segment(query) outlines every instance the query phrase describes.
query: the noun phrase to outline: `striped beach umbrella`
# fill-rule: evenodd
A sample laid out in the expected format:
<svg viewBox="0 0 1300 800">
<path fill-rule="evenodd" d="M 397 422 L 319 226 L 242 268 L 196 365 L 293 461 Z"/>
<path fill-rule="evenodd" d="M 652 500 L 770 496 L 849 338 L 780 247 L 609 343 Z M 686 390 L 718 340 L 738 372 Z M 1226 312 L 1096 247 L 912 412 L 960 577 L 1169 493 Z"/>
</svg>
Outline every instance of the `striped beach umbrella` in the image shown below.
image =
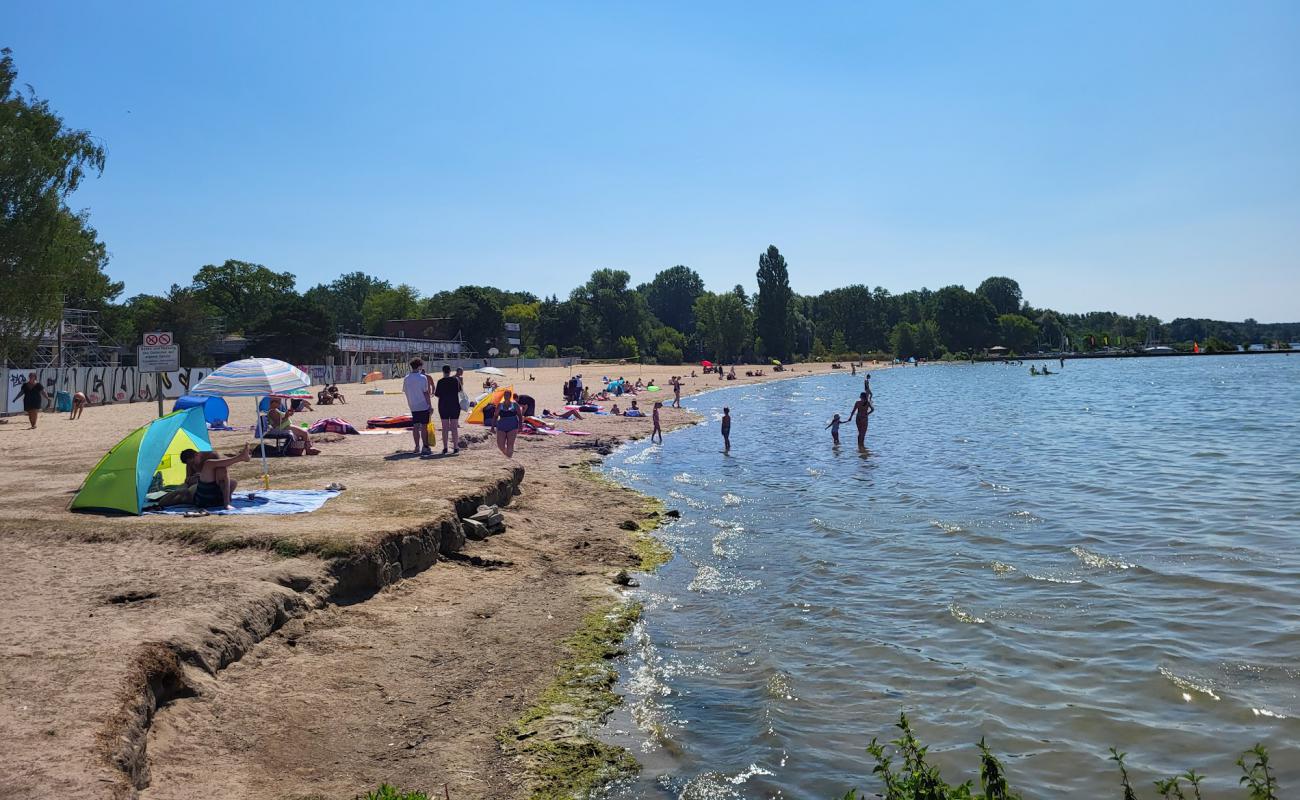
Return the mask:
<svg viewBox="0 0 1300 800">
<path fill-rule="evenodd" d="M 282 360 L 267 358 L 248 358 L 229 363 L 215 370 L 190 389 L 190 394 L 228 397 L 235 396 L 251 396 L 258 397 L 305 389 L 311 385 L 311 378 L 305 373 Z"/>
<path fill-rule="evenodd" d="M 311 385 L 311 379 L 307 374 L 284 361 L 268 358 L 249 358 L 228 363 L 209 374 L 190 390 L 191 395 L 229 397 L 233 396 L 260 397 L 278 394 L 285 394 L 303 390 Z M 269 488 L 269 472 L 266 459 L 265 442 L 266 423 L 263 419 L 264 415 L 259 405 L 257 409 L 258 423 L 256 427 L 260 441 L 264 488 Z"/>
</svg>

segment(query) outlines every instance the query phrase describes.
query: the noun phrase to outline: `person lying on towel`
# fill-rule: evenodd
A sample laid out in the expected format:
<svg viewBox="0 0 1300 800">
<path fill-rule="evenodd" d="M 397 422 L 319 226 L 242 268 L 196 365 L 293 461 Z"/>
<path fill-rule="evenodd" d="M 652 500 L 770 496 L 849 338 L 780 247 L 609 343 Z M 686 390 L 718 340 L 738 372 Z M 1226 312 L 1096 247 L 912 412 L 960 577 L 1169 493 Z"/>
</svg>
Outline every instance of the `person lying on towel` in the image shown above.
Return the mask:
<svg viewBox="0 0 1300 800">
<path fill-rule="evenodd" d="M 576 409 L 567 409 L 560 411 L 552 411 L 548 409 L 543 409 L 543 418 L 582 420 L 581 414 Z"/>
</svg>

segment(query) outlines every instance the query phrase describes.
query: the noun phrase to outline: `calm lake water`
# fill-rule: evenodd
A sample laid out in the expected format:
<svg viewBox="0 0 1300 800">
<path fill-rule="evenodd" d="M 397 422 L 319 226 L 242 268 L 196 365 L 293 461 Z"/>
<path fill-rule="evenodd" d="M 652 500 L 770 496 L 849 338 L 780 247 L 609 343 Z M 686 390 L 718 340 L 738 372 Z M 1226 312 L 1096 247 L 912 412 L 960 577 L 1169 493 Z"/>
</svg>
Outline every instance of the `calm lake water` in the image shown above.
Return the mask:
<svg viewBox="0 0 1300 800">
<path fill-rule="evenodd" d="M 1057 376 L 1031 377 L 1026 367 L 948 365 L 878 371 L 872 378 L 876 407 L 865 453 L 858 452 L 848 425 L 836 450 L 823 427 L 837 410 L 846 417 L 863 381 L 843 374 L 721 390 L 687 402 L 710 421 L 667 436 L 665 445 L 629 444 L 606 461 L 609 476 L 664 500 L 683 517 L 659 533 L 676 558 L 632 593 L 647 607 L 622 670 L 627 702 L 602 735 L 631 748 L 646 767 L 641 779 L 616 791 L 628 798 L 833 798 L 850 788 L 877 790 L 863 749 L 873 736 L 893 739 L 898 712 L 905 711 L 950 780 L 974 776 L 981 735 L 1005 758 L 1014 786 L 1028 797 L 1119 797 L 1109 746 L 1128 751 L 1130 772 L 1142 795 L 1152 794 L 1150 780 L 1192 768 L 1209 775 L 1207 796 L 1238 796 L 1236 756 L 1259 740 L 1269 746 L 1287 797 L 1300 792 L 1300 355 L 1069 361 Z M 732 453 L 721 454 L 718 418 L 725 403 L 734 415 Z"/>
</svg>

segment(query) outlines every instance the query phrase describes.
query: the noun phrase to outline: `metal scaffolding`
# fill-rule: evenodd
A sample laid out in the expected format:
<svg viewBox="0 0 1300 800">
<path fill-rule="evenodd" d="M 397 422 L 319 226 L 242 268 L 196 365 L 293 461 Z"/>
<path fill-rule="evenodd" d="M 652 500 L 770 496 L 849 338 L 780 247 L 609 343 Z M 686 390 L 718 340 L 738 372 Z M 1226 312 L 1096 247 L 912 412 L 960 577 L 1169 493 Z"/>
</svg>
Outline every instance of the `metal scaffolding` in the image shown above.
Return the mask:
<svg viewBox="0 0 1300 800">
<path fill-rule="evenodd" d="M 121 347 L 100 327 L 98 312 L 88 310 L 64 308 L 61 323 L 53 326 L 40 337 L 35 352 L 33 366 L 37 368 L 92 367 L 117 366 L 120 360 Z"/>
</svg>

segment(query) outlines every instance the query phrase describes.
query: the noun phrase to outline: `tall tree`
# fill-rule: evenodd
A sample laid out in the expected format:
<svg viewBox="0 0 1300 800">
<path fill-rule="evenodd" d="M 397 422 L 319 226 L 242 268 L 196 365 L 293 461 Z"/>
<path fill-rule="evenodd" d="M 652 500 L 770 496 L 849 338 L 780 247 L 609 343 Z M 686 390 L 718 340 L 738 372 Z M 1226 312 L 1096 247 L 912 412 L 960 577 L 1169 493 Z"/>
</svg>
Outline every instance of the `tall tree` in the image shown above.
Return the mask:
<svg viewBox="0 0 1300 800">
<path fill-rule="evenodd" d="M 790 306 L 793 295 L 790 285 L 786 261 L 775 246 L 769 246 L 765 253 L 760 255 L 757 274 L 758 292 L 755 304 L 755 335 L 761 338 L 768 355 L 787 360 L 791 354 L 792 332 Z"/>
<path fill-rule="evenodd" d="M 1038 328 L 1030 319 L 1018 314 L 1002 314 L 997 317 L 998 334 L 1000 338 L 1000 343 L 1016 353 L 1024 353 L 1028 351 L 1029 346 L 1036 342 L 1039 332 Z"/>
<path fill-rule="evenodd" d="M 705 291 L 703 279 L 691 268 L 680 265 L 659 272 L 649 284 L 645 284 L 641 289 L 650 311 L 664 324 L 690 335 L 694 330 L 695 324 L 693 310 L 695 300 Z"/>
<path fill-rule="evenodd" d="M 102 276 L 106 254 L 85 216 L 73 213 L 65 202 L 88 172 L 103 173 L 105 153 L 87 131 L 70 129 L 30 88 L 26 93 L 15 91 L 17 76 L 10 49 L 0 49 L 0 309 L 0 362 L 28 360 L 40 335 L 59 321 L 66 299 L 94 307 L 122 290 Z"/>
<path fill-rule="evenodd" d="M 706 355 L 719 363 L 731 362 L 737 359 L 748 345 L 752 331 L 752 315 L 734 292 L 718 294 L 706 293 L 696 299 L 695 309 L 697 332 Z"/>
<path fill-rule="evenodd" d="M 976 290 L 977 294 L 989 300 L 998 315 L 1007 314 L 1017 314 L 1021 311 L 1022 294 L 1021 289 L 1017 281 L 1007 277 L 995 277 L 986 278 Z"/>
<path fill-rule="evenodd" d="M 485 353 L 494 346 L 506 353 L 509 349 L 502 340 L 504 330 L 503 303 L 508 297 L 494 287 L 462 286 L 452 291 L 439 292 L 425 302 L 424 313 L 429 316 L 450 318 L 453 332 L 458 331 L 471 348 L 481 353 Z"/>
<path fill-rule="evenodd" d="M 305 297 L 321 305 L 332 317 L 339 331 L 347 333 L 364 333 L 363 309 L 366 300 L 373 291 L 391 289 L 391 285 L 388 281 L 375 278 L 364 272 L 354 271 L 343 275 L 328 284 L 318 284 L 304 293 Z"/>
<path fill-rule="evenodd" d="M 363 306 L 362 313 L 365 332 L 370 335 L 382 335 L 385 321 L 391 320 L 418 318 L 421 307 L 419 295 L 415 288 L 404 283 L 396 287 L 377 289 L 370 292 Z"/>
<path fill-rule="evenodd" d="M 649 314 L 643 296 L 629 288 L 630 275 L 624 270 L 600 269 L 595 271 L 587 282 L 573 291 L 571 299 L 583 306 L 583 323 L 597 352 L 606 355 L 616 355 L 621 351 L 620 340 L 630 337 L 640 342 L 647 341 Z"/>
<path fill-rule="evenodd" d="M 216 309 L 209 305 L 191 288 L 173 284 L 165 296 L 137 295 L 129 301 L 139 331 L 160 330 L 171 331 L 178 346 L 181 364 L 192 366 L 212 364 L 209 349 L 220 337 L 220 324 Z"/>
<path fill-rule="evenodd" d="M 935 293 L 935 304 L 934 319 L 938 326 L 941 342 L 951 352 L 973 352 L 989 344 L 995 330 L 995 311 L 991 303 L 984 297 L 970 292 L 960 286 L 948 286 Z"/>
<path fill-rule="evenodd" d="M 250 333 L 259 354 L 274 357 L 295 364 L 321 363 L 330 352 L 335 338 L 335 324 L 333 319 L 321 305 L 305 297 L 292 293 L 285 293 L 274 298 L 267 314 Z"/>
<path fill-rule="evenodd" d="M 200 299 L 217 310 L 224 317 L 226 329 L 231 332 L 249 332 L 263 323 L 277 297 L 283 294 L 294 294 L 295 277 L 290 273 L 274 271 L 260 264 L 228 259 L 222 265 L 205 265 L 194 274 L 192 287 Z"/>
</svg>

